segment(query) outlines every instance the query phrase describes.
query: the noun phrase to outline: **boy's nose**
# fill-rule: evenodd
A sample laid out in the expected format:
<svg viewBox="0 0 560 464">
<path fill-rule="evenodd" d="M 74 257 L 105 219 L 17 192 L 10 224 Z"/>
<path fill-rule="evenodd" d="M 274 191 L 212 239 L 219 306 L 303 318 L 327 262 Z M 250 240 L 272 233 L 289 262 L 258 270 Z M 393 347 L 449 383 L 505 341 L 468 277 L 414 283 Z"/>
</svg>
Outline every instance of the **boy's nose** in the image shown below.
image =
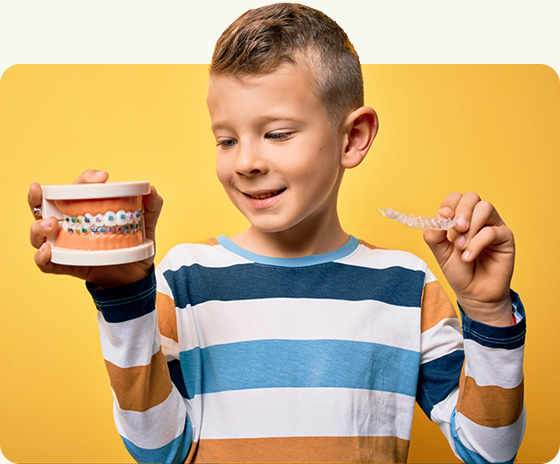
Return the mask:
<svg viewBox="0 0 560 464">
<path fill-rule="evenodd" d="M 246 144 L 242 145 L 240 144 L 235 162 L 235 171 L 238 175 L 245 176 L 251 176 L 264 173 L 268 171 L 268 168 L 264 158 L 256 147 Z"/>
</svg>

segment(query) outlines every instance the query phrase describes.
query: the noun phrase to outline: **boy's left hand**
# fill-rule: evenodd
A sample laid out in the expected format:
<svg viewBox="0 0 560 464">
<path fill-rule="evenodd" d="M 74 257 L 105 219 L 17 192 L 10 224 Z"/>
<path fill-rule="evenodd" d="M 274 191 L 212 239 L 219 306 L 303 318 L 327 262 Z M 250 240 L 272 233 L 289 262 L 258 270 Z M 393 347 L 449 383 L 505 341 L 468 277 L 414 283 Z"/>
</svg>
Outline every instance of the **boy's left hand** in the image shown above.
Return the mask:
<svg viewBox="0 0 560 464">
<path fill-rule="evenodd" d="M 491 203 L 484 201 L 474 192 L 462 193 L 451 193 L 443 201 L 438 212 L 438 217 L 457 218 L 457 224 L 448 231 L 424 230 L 424 239 L 431 249 L 438 263 L 456 295 L 459 303 L 468 317 L 490 325 L 503 326 L 512 325 L 512 306 L 510 296 L 510 283 L 513 272 L 515 249 L 513 233 L 505 224 Z"/>
</svg>

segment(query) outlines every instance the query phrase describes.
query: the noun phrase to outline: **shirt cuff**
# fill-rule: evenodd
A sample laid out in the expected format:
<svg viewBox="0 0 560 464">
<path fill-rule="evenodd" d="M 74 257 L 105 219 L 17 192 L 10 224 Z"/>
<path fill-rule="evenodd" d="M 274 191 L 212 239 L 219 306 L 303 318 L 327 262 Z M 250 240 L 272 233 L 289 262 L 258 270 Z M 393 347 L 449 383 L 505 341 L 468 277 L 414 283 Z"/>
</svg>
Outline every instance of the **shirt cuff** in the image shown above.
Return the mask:
<svg viewBox="0 0 560 464">
<path fill-rule="evenodd" d="M 97 309 L 101 312 L 104 318 L 108 322 L 122 322 L 130 320 L 146 315 L 155 309 L 156 292 L 157 288 L 154 267 L 152 266 L 150 274 L 141 280 L 122 286 L 104 289 L 98 289 L 92 284 L 86 281 L 86 287 L 92 296 Z"/>
<path fill-rule="evenodd" d="M 461 313 L 463 333 L 463 338 L 473 340 L 482 345 L 488 347 L 493 348 L 514 349 L 524 345 L 526 332 L 526 327 L 525 310 L 518 294 L 510 289 L 510 294 L 513 306 L 513 314 L 517 320 L 514 325 L 503 327 L 492 326 L 469 318 L 465 314 L 459 304 Z"/>
</svg>

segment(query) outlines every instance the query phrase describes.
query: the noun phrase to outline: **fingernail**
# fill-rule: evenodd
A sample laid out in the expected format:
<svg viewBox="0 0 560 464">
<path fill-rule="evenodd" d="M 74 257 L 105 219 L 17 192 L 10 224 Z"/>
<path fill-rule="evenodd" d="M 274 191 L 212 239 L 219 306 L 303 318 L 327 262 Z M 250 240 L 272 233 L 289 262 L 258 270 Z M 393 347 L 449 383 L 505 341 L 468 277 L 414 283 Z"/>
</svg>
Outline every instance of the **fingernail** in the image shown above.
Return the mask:
<svg viewBox="0 0 560 464">
<path fill-rule="evenodd" d="M 470 258 L 471 254 L 470 252 L 466 250 L 462 255 L 462 259 L 465 261 L 466 261 Z"/>
<path fill-rule="evenodd" d="M 457 225 L 461 226 L 462 227 L 467 227 L 468 225 L 468 221 L 462 216 L 457 219 Z"/>
<path fill-rule="evenodd" d="M 46 243 L 43 243 L 39 249 L 39 252 L 43 252 L 45 251 L 47 246 Z"/>
<path fill-rule="evenodd" d="M 463 236 L 459 236 L 456 240 L 456 242 L 455 242 L 457 246 L 462 247 L 466 244 L 466 238 Z"/>
</svg>

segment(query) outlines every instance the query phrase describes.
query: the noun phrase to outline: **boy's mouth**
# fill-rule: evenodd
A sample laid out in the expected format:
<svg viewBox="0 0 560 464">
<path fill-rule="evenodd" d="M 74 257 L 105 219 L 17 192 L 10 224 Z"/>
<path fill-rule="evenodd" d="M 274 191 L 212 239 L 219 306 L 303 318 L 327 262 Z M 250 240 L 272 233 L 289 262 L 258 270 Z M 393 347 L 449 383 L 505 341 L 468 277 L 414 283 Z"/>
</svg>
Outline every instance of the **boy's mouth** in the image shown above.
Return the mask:
<svg viewBox="0 0 560 464">
<path fill-rule="evenodd" d="M 262 200 L 276 196 L 282 193 L 287 189 L 283 188 L 278 190 L 265 191 L 261 191 L 253 193 L 245 193 L 243 194 L 253 199 L 260 200 Z"/>
</svg>

